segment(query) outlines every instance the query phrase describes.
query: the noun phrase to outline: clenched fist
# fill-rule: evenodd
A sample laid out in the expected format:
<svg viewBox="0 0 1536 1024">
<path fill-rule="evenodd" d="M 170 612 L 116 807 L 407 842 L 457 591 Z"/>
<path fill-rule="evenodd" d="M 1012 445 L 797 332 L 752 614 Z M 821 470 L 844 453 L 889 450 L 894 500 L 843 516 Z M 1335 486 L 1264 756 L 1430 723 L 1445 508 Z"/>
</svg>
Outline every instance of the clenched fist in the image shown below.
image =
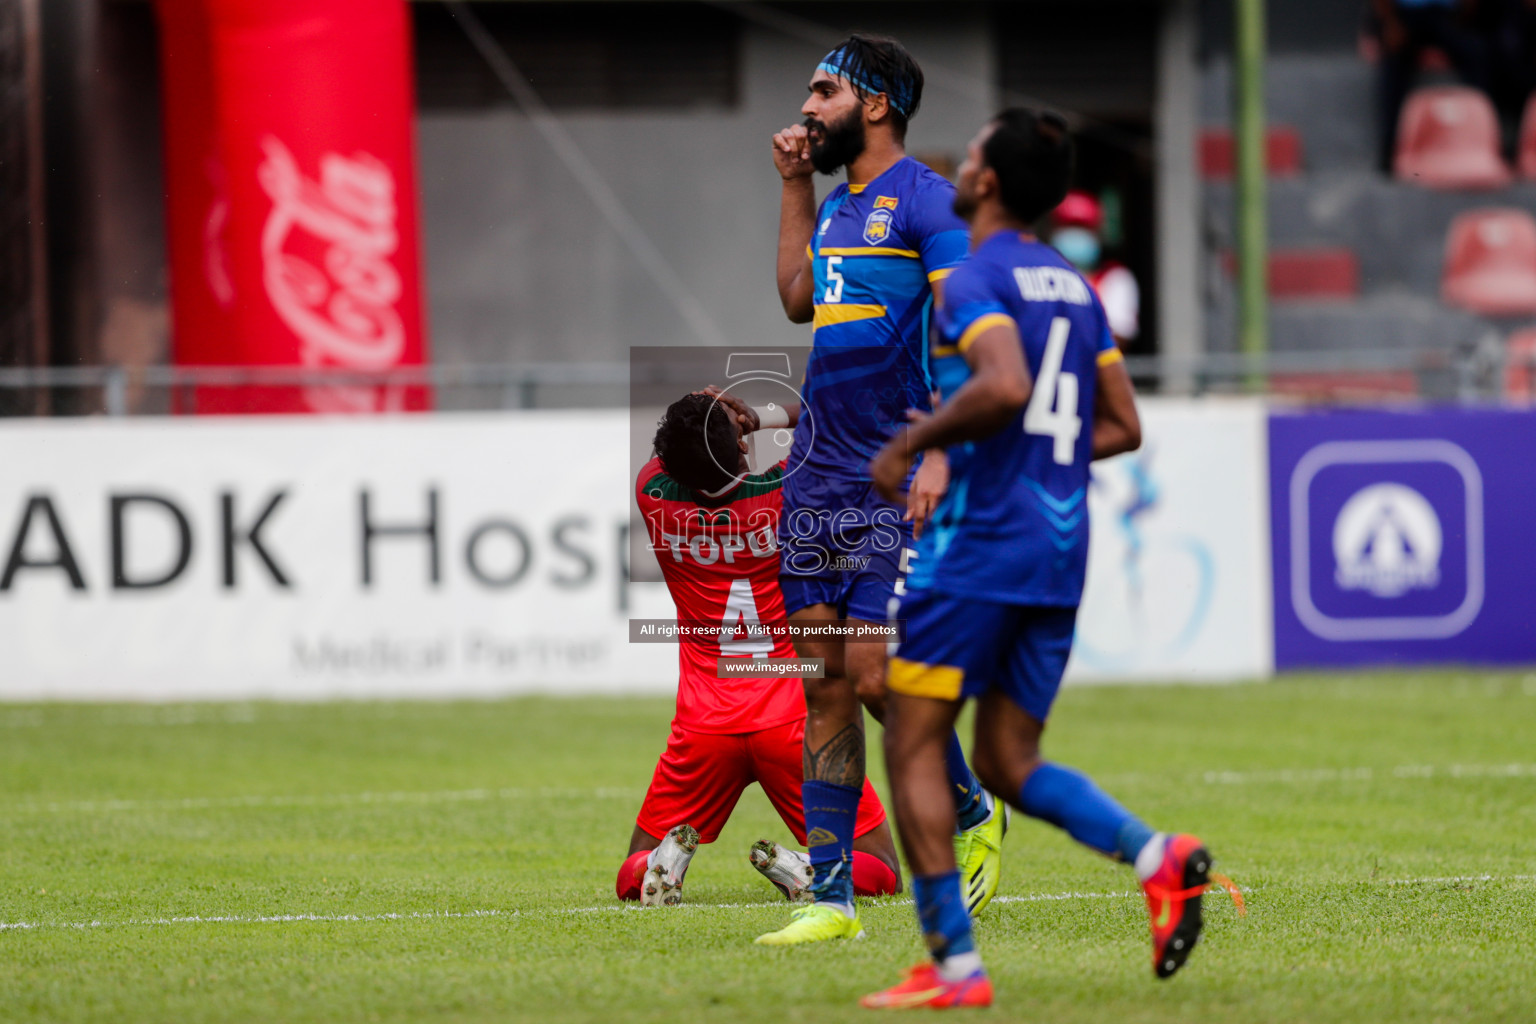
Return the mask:
<svg viewBox="0 0 1536 1024">
<path fill-rule="evenodd" d="M 772 141 L 772 150 L 775 166 L 782 179 L 787 181 L 810 176 L 813 172 L 813 166 L 811 162 L 809 141 L 807 129 L 802 125 L 793 125 L 775 134 Z"/>
</svg>

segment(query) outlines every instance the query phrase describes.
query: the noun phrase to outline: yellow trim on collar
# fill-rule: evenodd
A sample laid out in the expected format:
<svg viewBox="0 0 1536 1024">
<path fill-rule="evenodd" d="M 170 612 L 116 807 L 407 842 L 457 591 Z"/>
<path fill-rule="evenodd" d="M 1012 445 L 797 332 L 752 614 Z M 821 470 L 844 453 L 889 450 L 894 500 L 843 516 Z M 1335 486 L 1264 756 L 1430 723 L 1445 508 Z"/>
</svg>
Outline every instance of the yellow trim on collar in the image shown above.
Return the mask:
<svg viewBox="0 0 1536 1024">
<path fill-rule="evenodd" d="M 849 256 L 895 256 L 911 258 L 920 258 L 918 251 L 888 247 L 832 247 L 819 250 L 819 255 L 826 256 L 832 255 Z"/>
</svg>

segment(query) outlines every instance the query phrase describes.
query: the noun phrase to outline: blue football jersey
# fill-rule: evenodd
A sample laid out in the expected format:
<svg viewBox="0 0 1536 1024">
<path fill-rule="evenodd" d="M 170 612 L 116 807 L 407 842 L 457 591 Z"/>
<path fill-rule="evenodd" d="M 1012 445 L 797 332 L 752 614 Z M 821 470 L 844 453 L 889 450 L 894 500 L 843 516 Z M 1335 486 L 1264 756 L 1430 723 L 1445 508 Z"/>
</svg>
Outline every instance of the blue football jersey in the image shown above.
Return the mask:
<svg viewBox="0 0 1536 1024">
<path fill-rule="evenodd" d="M 1051 247 L 1008 230 L 989 237 L 948 279 L 933 329 L 933 374 L 942 399 L 952 395 L 971 375 L 963 353 L 975 338 L 995 325 L 1013 324 L 1019 333 L 1034 387 L 1028 404 L 1011 424 L 990 437 L 950 447 L 950 486 L 921 542 L 907 586 L 1015 604 L 1069 607 L 1080 603 L 1086 570 L 1089 534 L 1087 492 L 1098 367 L 1120 358 L 1098 298 L 1083 277 Z"/>
<path fill-rule="evenodd" d="M 786 504 L 801 504 L 799 491 L 809 485 L 821 490 L 831 483 L 868 481 L 867 464 L 905 420 L 908 408 L 929 408 L 932 385 L 927 356 L 927 336 L 932 307 L 932 283 L 946 276 L 967 255 L 967 225 L 953 212 L 954 187 L 946 179 L 907 156 L 866 185 L 839 185 L 822 202 L 808 252 L 814 268 L 814 334 L 804 382 L 802 428 L 796 430 L 789 465 L 804 468 L 785 479 Z"/>
</svg>

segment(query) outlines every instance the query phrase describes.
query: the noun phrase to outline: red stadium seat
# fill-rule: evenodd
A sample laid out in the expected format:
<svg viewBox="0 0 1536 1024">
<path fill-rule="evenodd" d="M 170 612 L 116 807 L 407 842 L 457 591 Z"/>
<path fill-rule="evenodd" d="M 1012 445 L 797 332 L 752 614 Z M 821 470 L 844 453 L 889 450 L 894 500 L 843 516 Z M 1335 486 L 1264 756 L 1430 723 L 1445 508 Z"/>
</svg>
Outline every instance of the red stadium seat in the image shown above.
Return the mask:
<svg viewBox="0 0 1536 1024">
<path fill-rule="evenodd" d="M 1521 175 L 1528 180 L 1536 180 L 1536 93 L 1533 93 L 1526 105 L 1520 131 L 1519 154 L 1518 160 Z"/>
<path fill-rule="evenodd" d="M 1522 209 L 1491 208 L 1466 212 L 1454 220 L 1448 234 L 1442 278 L 1442 297 L 1446 303 L 1484 315 L 1509 316 L 1536 314 L 1536 218 Z"/>
<path fill-rule="evenodd" d="M 1266 173 L 1275 177 L 1295 177 L 1302 172 L 1302 140 L 1299 132 L 1294 126 L 1274 125 L 1267 128 L 1265 142 Z M 1234 140 L 1230 129 L 1223 127 L 1209 127 L 1201 130 L 1198 140 L 1198 159 L 1201 175 L 1207 179 L 1227 179 L 1233 177 L 1235 164 Z"/>
<path fill-rule="evenodd" d="M 1269 295 L 1276 300 L 1346 300 L 1358 298 L 1361 293 L 1359 263 L 1353 250 L 1343 247 L 1311 247 L 1270 250 L 1267 274 Z M 1235 252 L 1228 251 L 1223 254 L 1223 264 L 1228 276 L 1235 276 L 1239 267 Z"/>
<path fill-rule="evenodd" d="M 1360 277 L 1358 260 L 1351 249 L 1341 247 L 1305 249 L 1275 250 L 1270 253 L 1268 275 L 1270 295 L 1277 299 L 1322 300 L 1358 298 L 1360 292 Z"/>
<path fill-rule="evenodd" d="M 1443 50 L 1432 46 L 1426 46 L 1420 50 L 1417 63 L 1419 70 L 1427 72 L 1449 72 L 1454 68 Z M 1363 31 L 1357 37 L 1357 54 L 1365 63 L 1376 64 L 1381 60 L 1381 44 L 1374 34 Z"/>
<path fill-rule="evenodd" d="M 1506 343 L 1506 397 L 1527 402 L 1536 401 L 1536 328 L 1528 328 L 1512 335 Z"/>
<path fill-rule="evenodd" d="M 1269 390 L 1271 394 L 1317 403 L 1375 402 L 1385 400 L 1415 398 L 1419 393 L 1418 376 L 1412 371 L 1340 371 L 1324 373 L 1276 373 L 1270 375 Z"/>
<path fill-rule="evenodd" d="M 1490 100 L 1480 91 L 1460 85 L 1417 89 L 1405 103 L 1399 120 L 1394 168 L 1396 178 L 1439 189 L 1501 188 L 1511 182 L 1512 174 L 1500 156 L 1500 133 L 1496 114 Z"/>
</svg>

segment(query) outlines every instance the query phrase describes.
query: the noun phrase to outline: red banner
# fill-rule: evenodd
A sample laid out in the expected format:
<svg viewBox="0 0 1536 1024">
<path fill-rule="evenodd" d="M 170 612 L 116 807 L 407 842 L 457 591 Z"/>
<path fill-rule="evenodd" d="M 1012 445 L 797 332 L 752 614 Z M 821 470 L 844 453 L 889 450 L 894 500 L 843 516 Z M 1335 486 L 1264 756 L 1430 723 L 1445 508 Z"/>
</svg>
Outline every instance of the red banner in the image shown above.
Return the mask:
<svg viewBox="0 0 1536 1024">
<path fill-rule="evenodd" d="M 177 365 L 288 366 L 375 372 L 426 363 L 414 153 L 410 29 L 405 0 L 158 0 L 162 44 L 174 356 Z M 363 412 L 426 408 L 430 395 L 424 387 L 344 385 L 199 389 L 193 405 L 198 412 Z"/>
</svg>

